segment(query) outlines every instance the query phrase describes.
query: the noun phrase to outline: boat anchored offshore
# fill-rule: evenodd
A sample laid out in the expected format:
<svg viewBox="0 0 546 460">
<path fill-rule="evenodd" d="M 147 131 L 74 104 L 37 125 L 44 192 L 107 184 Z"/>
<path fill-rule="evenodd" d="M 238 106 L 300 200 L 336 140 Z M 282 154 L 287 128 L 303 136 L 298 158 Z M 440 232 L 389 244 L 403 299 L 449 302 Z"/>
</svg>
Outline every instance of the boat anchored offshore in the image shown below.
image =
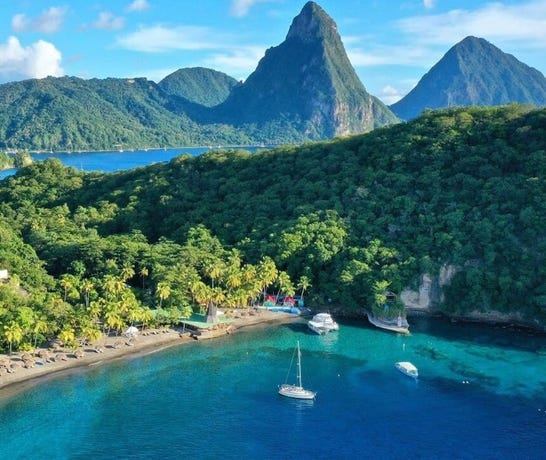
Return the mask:
<svg viewBox="0 0 546 460">
<path fill-rule="evenodd" d="M 322 335 L 329 333 L 331 331 L 335 331 L 339 330 L 339 325 L 333 320 L 332 316 L 328 313 L 319 313 L 314 315 L 312 319 L 308 321 L 308 327 L 316 333 Z"/>
<path fill-rule="evenodd" d="M 302 384 L 301 361 L 301 353 L 299 344 L 298 340 L 296 348 L 293 352 L 297 354 L 297 384 L 290 384 L 286 383 L 279 385 L 279 389 L 278 393 L 283 396 L 291 398 L 311 400 L 315 398 L 316 392 L 309 390 L 303 388 Z M 286 380 L 288 380 L 294 359 L 294 354 L 293 354 Z"/>
<path fill-rule="evenodd" d="M 395 362 L 395 367 L 401 372 L 406 375 L 414 378 L 418 378 L 418 369 L 410 362 L 397 362 L 396 364 Z"/>
</svg>

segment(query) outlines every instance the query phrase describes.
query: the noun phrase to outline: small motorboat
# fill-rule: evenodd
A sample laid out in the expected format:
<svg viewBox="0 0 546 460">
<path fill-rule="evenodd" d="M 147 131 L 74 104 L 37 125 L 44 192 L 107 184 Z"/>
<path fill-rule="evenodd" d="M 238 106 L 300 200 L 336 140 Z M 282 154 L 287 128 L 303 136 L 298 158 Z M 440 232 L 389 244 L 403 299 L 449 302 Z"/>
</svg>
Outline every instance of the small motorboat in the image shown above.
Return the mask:
<svg viewBox="0 0 546 460">
<path fill-rule="evenodd" d="M 396 364 L 395 362 L 395 367 L 401 372 L 406 375 L 413 378 L 418 378 L 418 370 L 416 366 L 415 366 L 410 362 L 397 362 Z"/>
<path fill-rule="evenodd" d="M 314 315 L 312 319 L 308 321 L 308 327 L 317 334 L 322 335 L 329 333 L 331 331 L 336 331 L 340 328 L 329 313 L 319 313 Z"/>
</svg>

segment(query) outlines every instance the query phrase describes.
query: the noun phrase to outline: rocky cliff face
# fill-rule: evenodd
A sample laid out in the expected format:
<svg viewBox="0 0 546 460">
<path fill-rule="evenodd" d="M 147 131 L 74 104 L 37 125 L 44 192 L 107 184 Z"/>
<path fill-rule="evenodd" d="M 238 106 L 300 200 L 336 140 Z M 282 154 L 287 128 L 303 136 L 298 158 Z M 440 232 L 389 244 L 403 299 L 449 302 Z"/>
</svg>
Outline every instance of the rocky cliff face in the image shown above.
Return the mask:
<svg viewBox="0 0 546 460">
<path fill-rule="evenodd" d="M 442 312 L 441 305 L 444 300 L 443 287 L 449 284 L 451 280 L 458 270 L 456 266 L 447 264 L 442 267 L 437 275 L 433 275 L 426 273 L 421 275 L 419 284 L 416 290 L 408 288 L 404 289 L 401 293 L 400 298 L 405 308 L 413 312 L 432 313 L 437 313 Z M 544 331 L 546 330 L 546 325 L 542 324 L 537 320 L 530 321 L 517 312 L 509 314 L 496 311 L 492 308 L 485 312 L 477 310 L 466 313 L 462 316 L 456 315 L 449 315 L 452 319 L 457 320 L 488 323 L 499 323 L 514 324 Z"/>
<path fill-rule="evenodd" d="M 444 265 L 436 276 L 426 273 L 421 276 L 419 285 L 417 291 L 407 288 L 402 291 L 400 296 L 401 300 L 405 307 L 410 309 L 431 311 L 440 306 L 444 299 L 442 291 L 442 288 L 450 282 L 457 270 L 456 266 L 450 265 Z"/>
</svg>

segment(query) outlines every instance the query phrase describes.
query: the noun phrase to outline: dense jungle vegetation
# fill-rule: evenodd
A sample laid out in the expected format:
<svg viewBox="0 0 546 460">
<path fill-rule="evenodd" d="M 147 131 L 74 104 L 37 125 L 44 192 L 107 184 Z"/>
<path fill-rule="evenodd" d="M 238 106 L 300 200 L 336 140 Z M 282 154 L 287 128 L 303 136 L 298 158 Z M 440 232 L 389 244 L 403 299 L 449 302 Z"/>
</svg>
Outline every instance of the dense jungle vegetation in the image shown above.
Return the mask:
<svg viewBox="0 0 546 460">
<path fill-rule="evenodd" d="M 212 306 L 227 308 L 252 304 L 265 291 L 288 294 L 303 293 L 309 303 L 322 306 L 329 300 L 349 311 L 398 315 L 400 304 L 384 313 L 385 291 L 400 293 L 404 287 L 414 286 L 422 273 L 436 274 L 446 263 L 457 268 L 437 309 L 452 315 L 475 311 L 517 312 L 528 323 L 546 325 L 546 229 L 546 111 L 512 105 L 493 108 L 465 108 L 428 112 L 411 122 L 374 130 L 368 134 L 253 153 L 242 151 L 210 152 L 197 157 L 182 155 L 167 163 L 112 174 L 84 173 L 52 160 L 31 164 L 0 183 L 0 268 L 8 268 L 11 280 L 0 285 L 0 339 L 4 348 L 27 347 L 52 336 L 73 344 L 79 339 L 93 340 L 110 330 L 121 330 L 131 323 L 170 322 Z"/>
</svg>

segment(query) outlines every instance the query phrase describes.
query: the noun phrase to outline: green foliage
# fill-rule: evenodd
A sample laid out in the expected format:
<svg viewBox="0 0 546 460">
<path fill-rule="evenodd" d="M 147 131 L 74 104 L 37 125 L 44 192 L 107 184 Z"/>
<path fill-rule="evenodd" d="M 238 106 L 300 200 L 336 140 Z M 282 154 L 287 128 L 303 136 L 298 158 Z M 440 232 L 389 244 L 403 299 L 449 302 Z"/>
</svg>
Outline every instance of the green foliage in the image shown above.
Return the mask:
<svg viewBox="0 0 546 460">
<path fill-rule="evenodd" d="M 18 168 L 26 166 L 32 163 L 32 159 L 30 155 L 27 151 L 5 152 L 0 151 L 0 170 L 14 168 Z"/>
<path fill-rule="evenodd" d="M 252 153 L 239 150 L 209 152 L 196 158 L 185 154 L 167 163 L 111 174 L 83 173 L 54 161 L 36 162 L 0 183 L 0 259 L 31 296 L 23 298 L 16 288 L 5 288 L 0 306 L 0 323 L 10 328 L 12 323 L 25 329 L 17 309 L 29 305 L 48 320 L 48 335 L 61 332 L 60 324 L 69 324 L 78 338 L 95 317 L 117 330 L 135 320 L 145 323 L 220 306 L 250 305 L 266 292 L 305 292 L 307 301 L 319 305 L 329 299 L 345 308 L 392 316 L 402 311 L 396 302 L 384 310 L 386 290 L 397 294 L 414 283 L 424 271 L 435 275 L 446 264 L 455 268 L 455 275 L 444 291 L 443 311 L 460 314 L 477 310 L 516 313 L 529 321 L 546 322 L 545 260 L 546 248 L 546 112 L 513 105 L 499 108 L 471 108 L 429 112 L 411 122 L 344 139 Z M 20 346 L 15 325 L 11 342 L 3 335 L 4 348 Z M 144 314 L 152 309 L 164 312 L 150 319 Z M 21 340 L 28 343 L 33 337 L 28 331 Z"/>
<path fill-rule="evenodd" d="M 210 69 L 200 67 L 180 69 L 169 75 L 159 82 L 159 87 L 169 95 L 183 98 L 188 101 L 208 107 L 214 106 L 224 101 L 228 96 L 232 88 L 238 84 L 237 80 L 223 73 Z"/>
</svg>

